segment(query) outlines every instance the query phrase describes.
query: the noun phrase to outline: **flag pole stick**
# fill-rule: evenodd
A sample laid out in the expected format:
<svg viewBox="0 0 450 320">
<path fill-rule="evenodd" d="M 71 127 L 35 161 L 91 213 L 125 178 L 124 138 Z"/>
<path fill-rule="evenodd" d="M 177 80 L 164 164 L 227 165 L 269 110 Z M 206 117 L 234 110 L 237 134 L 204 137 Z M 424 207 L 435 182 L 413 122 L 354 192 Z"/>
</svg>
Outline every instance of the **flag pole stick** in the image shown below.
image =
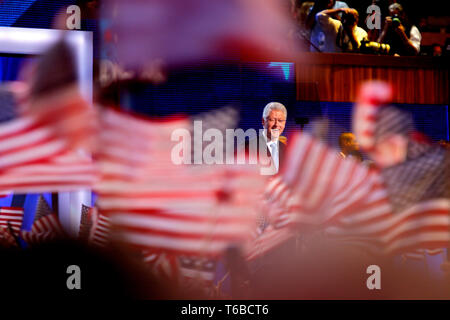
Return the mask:
<svg viewBox="0 0 450 320">
<path fill-rule="evenodd" d="M 235 247 L 229 247 L 226 251 L 226 259 L 231 280 L 231 288 L 233 299 L 242 299 L 246 297 L 246 292 L 243 287 L 244 286 L 249 284 L 250 276 L 249 272 L 248 267 L 241 254 L 239 248 Z"/>
<path fill-rule="evenodd" d="M 51 194 L 51 198 L 52 212 L 54 213 L 59 217 L 58 211 L 59 208 L 58 193 L 53 193 Z"/>
<path fill-rule="evenodd" d="M 221 292 L 222 286 L 224 282 L 228 277 L 229 275 L 229 271 L 228 271 L 221 280 L 218 281 L 216 286 L 215 287 L 215 293 L 217 297 L 219 297 L 221 296 Z"/>
</svg>

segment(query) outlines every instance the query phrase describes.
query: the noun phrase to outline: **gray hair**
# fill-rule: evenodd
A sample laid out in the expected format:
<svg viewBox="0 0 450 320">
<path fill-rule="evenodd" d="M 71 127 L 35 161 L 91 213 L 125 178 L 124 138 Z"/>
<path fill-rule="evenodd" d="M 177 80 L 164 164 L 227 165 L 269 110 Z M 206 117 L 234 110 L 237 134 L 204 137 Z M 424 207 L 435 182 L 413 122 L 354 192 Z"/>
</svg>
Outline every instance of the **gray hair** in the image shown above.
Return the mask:
<svg viewBox="0 0 450 320">
<path fill-rule="evenodd" d="M 403 8 L 401 4 L 397 3 L 392 3 L 389 7 L 389 11 L 393 11 L 393 10 L 397 9 L 401 12 L 403 12 Z"/>
<path fill-rule="evenodd" d="M 278 102 L 269 102 L 265 107 L 263 111 L 263 119 L 266 120 L 272 110 L 279 110 L 283 112 L 286 118 L 287 118 L 287 111 L 286 107 L 282 104 Z"/>
</svg>

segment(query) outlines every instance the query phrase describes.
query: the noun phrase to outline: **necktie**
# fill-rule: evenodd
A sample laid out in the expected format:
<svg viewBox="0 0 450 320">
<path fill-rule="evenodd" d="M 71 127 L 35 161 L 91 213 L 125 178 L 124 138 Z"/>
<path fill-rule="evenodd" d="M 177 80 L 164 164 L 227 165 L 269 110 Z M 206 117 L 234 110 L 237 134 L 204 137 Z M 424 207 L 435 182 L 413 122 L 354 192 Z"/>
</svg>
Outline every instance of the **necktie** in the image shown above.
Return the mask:
<svg viewBox="0 0 450 320">
<path fill-rule="evenodd" d="M 272 142 L 270 146 L 271 150 L 271 156 L 277 172 L 278 172 L 279 161 L 278 156 L 277 148 L 277 144 L 276 142 Z"/>
</svg>

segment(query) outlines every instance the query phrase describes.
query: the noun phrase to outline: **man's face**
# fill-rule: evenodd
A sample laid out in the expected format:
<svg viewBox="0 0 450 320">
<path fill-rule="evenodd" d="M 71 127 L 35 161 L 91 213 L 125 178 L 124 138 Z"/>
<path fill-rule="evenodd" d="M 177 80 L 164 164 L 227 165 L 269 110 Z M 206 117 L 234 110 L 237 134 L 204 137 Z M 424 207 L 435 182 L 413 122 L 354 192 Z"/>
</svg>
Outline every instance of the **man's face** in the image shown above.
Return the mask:
<svg viewBox="0 0 450 320">
<path fill-rule="evenodd" d="M 348 149 L 351 151 L 358 151 L 359 149 L 359 145 L 357 141 L 355 136 L 353 135 L 352 134 L 349 140 Z"/>
<path fill-rule="evenodd" d="M 348 133 L 347 133 L 344 142 L 343 140 L 343 144 L 341 147 L 343 152 L 346 153 L 351 153 L 359 150 L 359 145 L 354 134 Z"/>
<path fill-rule="evenodd" d="M 267 138 L 270 140 L 276 140 L 282 133 L 285 127 L 286 119 L 285 115 L 284 114 L 281 110 L 271 110 L 267 118 L 262 120 L 263 127 L 266 129 L 267 134 Z"/>
</svg>

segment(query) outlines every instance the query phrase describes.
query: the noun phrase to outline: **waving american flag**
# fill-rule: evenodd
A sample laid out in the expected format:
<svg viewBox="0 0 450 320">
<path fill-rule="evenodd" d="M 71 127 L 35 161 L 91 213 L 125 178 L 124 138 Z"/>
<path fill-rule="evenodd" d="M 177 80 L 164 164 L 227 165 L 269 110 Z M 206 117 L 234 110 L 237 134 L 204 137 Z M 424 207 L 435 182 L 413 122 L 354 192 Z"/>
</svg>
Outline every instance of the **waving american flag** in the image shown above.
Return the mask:
<svg viewBox="0 0 450 320">
<path fill-rule="evenodd" d="M 23 208 L 13 207 L 0 207 L 0 227 L 7 229 L 5 230 L 9 230 L 11 229 L 16 236 L 19 234 L 22 224 L 24 212 Z"/>
<path fill-rule="evenodd" d="M 64 151 L 65 147 L 64 140 L 60 139 L 50 127 L 39 124 L 36 118 L 29 116 L 21 117 L 8 117 L 8 121 L 3 121 L 0 125 L 0 172 L 22 165 L 32 163 L 38 163 L 47 159 Z M 16 109 L 16 102 L 11 91 L 4 87 L 0 89 L 0 110 Z"/>
<path fill-rule="evenodd" d="M 393 143 L 397 141 L 406 141 L 396 148 L 404 146 L 403 157 L 394 158 L 394 153 L 378 153 L 382 157 L 375 157 L 377 167 L 370 169 L 355 161 L 338 157 L 337 152 L 307 134 L 296 134 L 291 140 L 284 172 L 281 177 L 272 181 L 268 186 L 267 192 L 271 209 L 271 224 L 276 228 L 270 232 L 282 234 L 291 228 L 298 232 L 306 232 L 312 229 L 318 229 L 340 240 L 365 246 L 374 252 L 391 254 L 411 252 L 420 249 L 437 249 L 449 247 L 450 243 L 450 161 L 449 151 L 436 147 L 423 145 L 411 137 L 412 126 L 407 115 L 390 107 L 382 106 L 388 99 L 389 90 L 385 87 L 374 91 L 375 96 L 371 98 L 371 90 L 366 87 L 361 91 L 368 96 L 360 100 L 356 113 L 356 130 L 361 138 L 362 144 L 369 150 L 376 150 L 381 143 Z M 394 135 L 399 138 L 388 140 Z"/>
<path fill-rule="evenodd" d="M 153 121 L 120 112 L 110 110 L 101 118 L 109 123 L 103 133 L 106 140 L 114 136 L 114 143 L 98 157 L 102 178 L 96 189 L 99 195 L 97 203 L 100 212 L 110 217 L 112 226 L 117 228 L 125 242 L 141 250 L 157 249 L 180 254 L 217 256 L 229 245 L 247 239 L 255 225 L 254 202 L 261 187 L 261 177 L 257 170 L 242 166 L 230 168 L 224 165 L 211 166 L 195 165 L 175 165 L 170 158 L 174 142 L 170 140 L 173 130 L 184 129 L 190 133 L 190 119 L 174 119 L 163 121 Z M 131 134 L 140 138 L 131 143 L 128 138 Z M 126 160 L 128 154 L 133 155 Z"/>
<path fill-rule="evenodd" d="M 60 238 L 65 236 L 65 233 L 59 221 L 57 214 L 53 212 L 44 197 L 40 195 L 37 203 L 34 221 L 32 227 L 30 231 L 21 231 L 21 237 L 29 246 L 33 246 Z"/>
<path fill-rule="evenodd" d="M 76 83 L 77 81 L 72 59 L 65 44 L 60 42 L 37 60 L 34 73 L 32 73 L 28 84 L 24 84 L 26 94 L 22 94 L 19 101 L 16 87 L 10 84 L 0 89 L 0 119 L 4 120 L 0 125 L 0 192 L 10 190 L 24 193 L 31 192 L 49 192 L 68 191 L 92 187 L 95 176 L 90 158 L 78 148 L 89 151 L 91 140 L 95 135 L 95 118 L 92 107 L 82 96 Z M 54 72 L 48 73 L 49 66 Z"/>
</svg>

